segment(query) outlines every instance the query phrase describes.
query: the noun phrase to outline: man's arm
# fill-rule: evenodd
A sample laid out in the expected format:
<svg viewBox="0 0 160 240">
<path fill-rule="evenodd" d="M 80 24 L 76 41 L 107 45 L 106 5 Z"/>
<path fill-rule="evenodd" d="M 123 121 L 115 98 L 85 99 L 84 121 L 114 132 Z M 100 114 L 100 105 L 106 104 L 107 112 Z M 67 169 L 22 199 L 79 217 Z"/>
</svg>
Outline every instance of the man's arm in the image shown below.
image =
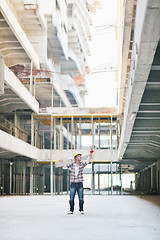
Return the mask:
<svg viewBox="0 0 160 240">
<path fill-rule="evenodd" d="M 83 163 L 84 163 L 84 167 L 85 166 L 89 163 L 93 156 L 92 155 L 94 151 L 93 150 L 92 148 L 90 152 L 90 153 L 87 158 Z"/>
<path fill-rule="evenodd" d="M 56 168 L 61 167 L 64 169 L 70 169 L 72 164 L 74 163 L 72 163 L 68 164 L 62 160 L 58 160 L 60 161 L 55 162 L 55 166 Z"/>
</svg>

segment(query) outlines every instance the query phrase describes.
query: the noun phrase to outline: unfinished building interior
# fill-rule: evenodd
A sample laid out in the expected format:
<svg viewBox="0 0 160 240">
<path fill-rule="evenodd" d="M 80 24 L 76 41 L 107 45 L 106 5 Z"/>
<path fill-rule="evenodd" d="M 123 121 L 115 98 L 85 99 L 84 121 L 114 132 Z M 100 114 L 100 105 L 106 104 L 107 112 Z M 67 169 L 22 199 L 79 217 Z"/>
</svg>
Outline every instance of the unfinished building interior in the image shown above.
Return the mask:
<svg viewBox="0 0 160 240">
<path fill-rule="evenodd" d="M 114 108 L 86 108 L 84 99 L 87 92 L 84 79 L 85 73 L 89 70 L 86 57 L 90 54 L 89 43 L 92 37 L 90 29 L 91 23 L 90 12 L 95 10 L 95 6 L 86 0 L 68 0 L 54 1 L 46 0 L 45 6 L 42 0 L 0 0 L 0 7 L 0 195 L 9 195 L 42 194 L 48 193 L 53 194 L 69 193 L 69 171 L 58 167 L 59 160 L 68 161 L 72 158 L 75 152 L 82 152 L 83 155 L 87 155 L 91 146 L 95 149 L 94 157 L 85 173 L 90 175 L 91 180 L 90 189 L 91 194 L 101 193 L 100 175 L 104 175 L 106 179 L 106 194 L 110 195 L 115 194 L 119 195 L 123 194 L 122 177 L 125 173 L 135 173 L 135 191 L 139 192 L 160 194 L 160 79 L 160 30 L 159 26 L 160 12 L 160 2 L 151 0 L 143 1 L 139 0 L 117 1 L 117 24 L 116 28 L 117 48 L 117 68 L 116 72 L 118 105 Z M 96 176 L 98 183 L 96 189 L 95 184 Z"/>
</svg>

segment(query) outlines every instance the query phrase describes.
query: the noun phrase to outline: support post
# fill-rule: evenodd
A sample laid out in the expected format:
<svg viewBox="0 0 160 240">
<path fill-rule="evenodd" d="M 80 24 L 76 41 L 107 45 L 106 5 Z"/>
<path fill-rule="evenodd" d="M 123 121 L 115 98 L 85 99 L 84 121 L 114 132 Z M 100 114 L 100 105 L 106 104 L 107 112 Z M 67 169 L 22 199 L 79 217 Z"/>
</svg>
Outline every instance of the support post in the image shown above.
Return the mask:
<svg viewBox="0 0 160 240">
<path fill-rule="evenodd" d="M 23 177 L 23 173 L 22 170 L 23 172 L 22 168 L 23 170 L 22 162 L 20 162 L 19 165 L 19 169 L 20 173 L 19 171 L 20 177 L 19 176 L 20 180 L 20 194 L 24 193 L 23 192 L 23 186 L 22 183 L 23 185 L 23 180 L 22 175 Z"/>
<path fill-rule="evenodd" d="M 16 188 L 16 161 L 14 157 L 13 170 L 13 194 L 15 194 Z"/>
<path fill-rule="evenodd" d="M 69 124 L 67 122 L 67 149 L 69 149 Z"/>
<path fill-rule="evenodd" d="M 98 192 L 100 195 L 100 163 L 98 166 Z"/>
<path fill-rule="evenodd" d="M 51 127 L 50 142 L 50 162 L 51 160 L 50 169 L 50 192 L 52 196 L 53 193 L 53 167 L 52 152 L 52 146 L 53 132 L 53 115 L 51 115 Z"/>
<path fill-rule="evenodd" d="M 45 149 L 45 141 L 44 130 L 44 126 L 43 128 L 43 135 L 42 144 L 42 148 Z"/>
<path fill-rule="evenodd" d="M 32 113 L 31 116 L 31 145 L 34 146 L 34 117 Z"/>
<path fill-rule="evenodd" d="M 55 162 L 54 165 L 54 170 L 53 174 L 54 182 L 54 195 L 56 195 L 56 179 L 55 166 Z"/>
<path fill-rule="evenodd" d="M 92 134 L 92 147 L 94 147 L 94 128 L 93 115 L 91 116 L 91 120 Z"/>
<path fill-rule="evenodd" d="M 77 124 L 75 120 L 75 129 L 74 127 L 75 131 L 75 149 L 77 149 Z"/>
<path fill-rule="evenodd" d="M 110 165 L 111 169 L 111 195 L 113 195 L 113 173 L 112 164 L 112 160 Z"/>
<path fill-rule="evenodd" d="M 94 164 L 95 163 L 91 162 L 92 168 L 92 183 L 91 190 L 92 196 L 95 192 L 95 175 L 94 168 Z"/>
<path fill-rule="evenodd" d="M 36 94 L 36 77 L 34 77 L 34 98 Z"/>
<path fill-rule="evenodd" d="M 60 191 L 62 195 L 63 193 L 63 169 L 61 167 L 60 176 L 60 185 L 61 191 Z"/>
<path fill-rule="evenodd" d="M 14 125 L 15 131 L 15 137 L 19 138 L 17 137 L 19 137 L 18 126 L 18 117 L 16 111 L 14 114 L 14 121 L 15 127 Z"/>
<path fill-rule="evenodd" d="M 121 191 L 121 195 L 123 195 L 122 181 L 122 163 L 120 163 L 120 185 Z"/>
<path fill-rule="evenodd" d="M 108 164 L 108 196 L 109 194 L 109 186 L 110 188 L 109 181 L 109 173 L 110 171 L 109 166 L 109 162 Z"/>
<path fill-rule="evenodd" d="M 53 86 L 52 84 L 52 89 L 51 102 L 51 106 L 52 108 L 54 104 L 53 100 L 54 102 L 54 97 L 53 93 L 54 89 L 53 90 Z"/>
<path fill-rule="evenodd" d="M 36 148 L 38 145 L 38 122 L 36 122 L 35 125 L 35 141 L 34 144 Z"/>
<path fill-rule="evenodd" d="M 73 149 L 73 131 L 74 123 L 74 119 L 72 115 L 71 122 L 71 149 Z"/>
<path fill-rule="evenodd" d="M 81 118 L 79 118 L 79 148 L 82 149 L 82 132 L 81 125 L 82 127 L 81 122 Z"/>
<path fill-rule="evenodd" d="M 33 195 L 33 165 L 31 161 L 30 172 L 30 195 Z"/>
<path fill-rule="evenodd" d="M 63 150 L 63 118 L 60 118 L 60 150 Z"/>
<path fill-rule="evenodd" d="M 116 120 L 116 139 L 117 137 L 116 145 L 116 149 L 120 148 L 119 147 L 119 141 L 118 128 L 118 120 Z"/>
<path fill-rule="evenodd" d="M 56 140 L 56 118 L 54 118 L 54 150 L 56 150 L 56 143 L 57 145 Z"/>
<path fill-rule="evenodd" d="M 113 149 L 113 142 L 112 137 L 113 134 L 112 130 L 113 132 L 112 125 L 112 116 L 111 114 L 110 127 L 110 149 Z"/>
<path fill-rule="evenodd" d="M 11 161 L 10 163 L 10 191 L 9 193 L 11 196 L 12 192 L 12 167 L 13 163 Z"/>
<path fill-rule="evenodd" d="M 100 118 L 98 118 L 98 149 L 100 149 Z"/>
<path fill-rule="evenodd" d="M 30 75 L 30 92 L 32 95 L 32 85 L 33 85 L 32 72 L 33 64 L 31 60 L 31 62 Z"/>
<path fill-rule="evenodd" d="M 26 165 L 24 162 L 23 171 L 23 194 L 26 194 Z"/>
<path fill-rule="evenodd" d="M 53 162 L 51 159 L 50 166 L 50 190 L 52 196 L 53 194 Z"/>
<path fill-rule="evenodd" d="M 67 169 L 67 195 L 69 191 L 69 169 Z"/>
</svg>

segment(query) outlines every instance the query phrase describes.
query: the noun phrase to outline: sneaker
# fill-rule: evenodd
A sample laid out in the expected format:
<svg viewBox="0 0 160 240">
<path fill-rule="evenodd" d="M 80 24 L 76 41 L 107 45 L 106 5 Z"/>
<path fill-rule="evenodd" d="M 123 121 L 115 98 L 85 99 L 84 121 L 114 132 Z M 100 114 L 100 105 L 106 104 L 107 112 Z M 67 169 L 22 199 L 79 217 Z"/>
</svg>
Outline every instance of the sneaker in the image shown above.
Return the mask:
<svg viewBox="0 0 160 240">
<path fill-rule="evenodd" d="M 66 214 L 69 215 L 74 214 L 72 213 L 74 212 L 70 211 Z"/>
<path fill-rule="evenodd" d="M 83 215 L 84 215 L 84 211 L 80 211 L 80 214 Z"/>
</svg>

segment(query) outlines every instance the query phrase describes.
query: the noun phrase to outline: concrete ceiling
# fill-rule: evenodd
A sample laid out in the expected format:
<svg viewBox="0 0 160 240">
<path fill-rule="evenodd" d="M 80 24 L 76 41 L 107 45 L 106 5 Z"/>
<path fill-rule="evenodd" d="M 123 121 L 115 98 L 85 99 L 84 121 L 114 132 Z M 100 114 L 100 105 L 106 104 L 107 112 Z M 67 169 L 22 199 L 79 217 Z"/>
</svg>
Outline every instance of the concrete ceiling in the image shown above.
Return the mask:
<svg viewBox="0 0 160 240">
<path fill-rule="evenodd" d="M 121 136 L 119 152 L 119 157 L 122 161 L 123 167 L 124 170 L 130 172 L 137 172 L 150 165 L 160 159 L 160 60 L 160 36 L 159 21 L 156 20 L 160 18 L 160 5 L 159 1 L 155 1 L 147 0 L 144 6 L 140 0 L 137 4 L 134 34 L 133 50 L 131 60 L 130 74 L 128 80 L 127 89 L 125 97 L 126 101 L 124 111 L 124 117 Z"/>
<path fill-rule="evenodd" d="M 159 42 L 156 52 L 146 85 L 139 107 L 135 120 L 131 135 L 130 140 L 127 144 L 127 147 L 124 154 L 123 159 L 128 159 L 131 165 L 133 159 L 136 163 L 133 170 L 139 170 L 145 166 L 145 167 L 154 162 L 160 159 L 160 67 L 159 63 L 160 55 L 160 44 Z"/>
</svg>

